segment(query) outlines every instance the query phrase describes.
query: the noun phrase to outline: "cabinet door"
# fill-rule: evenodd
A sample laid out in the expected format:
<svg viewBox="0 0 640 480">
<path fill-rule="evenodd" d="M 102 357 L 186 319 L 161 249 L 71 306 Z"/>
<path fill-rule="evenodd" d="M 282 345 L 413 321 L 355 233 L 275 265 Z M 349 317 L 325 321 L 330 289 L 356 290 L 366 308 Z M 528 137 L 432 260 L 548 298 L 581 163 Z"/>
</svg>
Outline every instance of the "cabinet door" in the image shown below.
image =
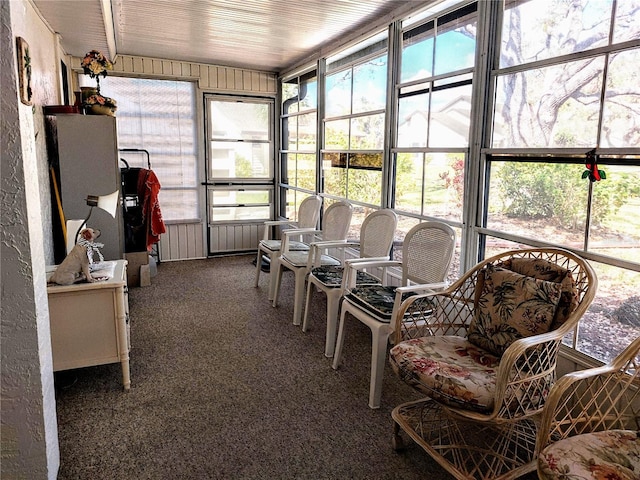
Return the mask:
<svg viewBox="0 0 640 480">
<path fill-rule="evenodd" d="M 60 171 L 60 186 L 64 215 L 67 220 L 84 219 L 89 211 L 86 201 L 87 195 L 107 195 L 115 191 L 121 191 L 121 180 L 117 142 L 116 119 L 110 116 L 96 115 L 70 115 L 57 115 L 57 134 Z M 118 207 L 115 219 L 102 209 L 94 208 L 88 226 L 102 231 L 98 242 L 105 244 L 101 250 L 106 260 L 114 260 L 123 258 L 124 244 L 122 209 Z M 75 231 L 68 234 L 74 235 Z"/>
<path fill-rule="evenodd" d="M 116 325 L 115 296 L 115 288 L 105 288 L 101 289 L 83 290 L 49 294 L 50 323 L 51 339 L 54 371 L 111 363 L 119 362 L 118 341 L 118 334 Z"/>
</svg>

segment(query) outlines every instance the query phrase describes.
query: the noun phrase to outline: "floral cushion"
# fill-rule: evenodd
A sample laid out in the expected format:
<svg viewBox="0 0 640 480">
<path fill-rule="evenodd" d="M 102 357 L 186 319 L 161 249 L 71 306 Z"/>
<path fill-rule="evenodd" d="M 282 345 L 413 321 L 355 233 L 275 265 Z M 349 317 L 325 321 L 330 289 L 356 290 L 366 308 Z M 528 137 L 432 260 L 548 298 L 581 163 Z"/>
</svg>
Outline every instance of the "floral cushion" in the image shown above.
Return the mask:
<svg viewBox="0 0 640 480">
<path fill-rule="evenodd" d="M 393 347 L 390 352 L 390 363 L 396 374 L 405 382 L 433 399 L 456 408 L 486 412 L 492 410 L 496 379 L 496 371 L 500 360 L 497 356 L 490 354 L 461 337 L 453 336 L 434 336 L 406 340 Z"/>
<path fill-rule="evenodd" d="M 392 315 L 397 287 L 393 286 L 371 285 L 361 285 L 351 290 L 345 297 L 357 304 L 364 309 L 370 312 L 376 316 L 382 321 L 390 322 Z M 407 292 L 402 294 L 402 301 L 416 293 L 411 292 Z"/>
<path fill-rule="evenodd" d="M 484 280 L 477 285 L 476 298 L 476 314 L 469 327 L 468 339 L 471 343 L 499 356 L 517 339 L 548 332 L 552 324 L 560 297 L 562 286 L 558 283 L 538 279 L 488 264 L 484 270 Z"/>
<path fill-rule="evenodd" d="M 315 267 L 312 270 L 312 274 L 325 286 L 331 288 L 341 287 L 344 269 L 342 266 L 324 265 L 325 266 Z M 380 279 L 366 272 L 357 270 L 356 284 L 361 285 L 367 284 L 374 285 L 380 283 Z"/>
<path fill-rule="evenodd" d="M 640 476 L 640 431 L 626 430 L 610 430 L 578 435 L 561 440 L 546 447 L 540 454 L 538 458 L 538 470 L 540 478 L 552 480 L 576 479 L 613 480 L 638 480 Z"/>
<path fill-rule="evenodd" d="M 524 275 L 561 284 L 561 295 L 551 329 L 553 330 L 561 326 L 571 313 L 575 310 L 579 303 L 578 292 L 571 271 L 545 259 L 519 258 L 512 258 L 502 262 L 500 266 Z"/>
<path fill-rule="evenodd" d="M 267 249 L 273 251 L 280 251 L 282 242 L 279 240 L 262 240 L 260 244 Z M 304 251 L 309 250 L 309 246 L 303 242 L 293 241 L 289 241 L 289 249 L 292 251 Z"/>
</svg>

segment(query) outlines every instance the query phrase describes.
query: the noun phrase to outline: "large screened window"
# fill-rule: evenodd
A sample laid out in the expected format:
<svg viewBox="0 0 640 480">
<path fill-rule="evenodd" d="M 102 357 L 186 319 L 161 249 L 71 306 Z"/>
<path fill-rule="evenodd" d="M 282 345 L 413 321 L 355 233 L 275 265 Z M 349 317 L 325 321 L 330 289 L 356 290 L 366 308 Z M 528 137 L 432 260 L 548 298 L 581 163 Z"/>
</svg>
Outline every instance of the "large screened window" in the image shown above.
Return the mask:
<svg viewBox="0 0 640 480">
<path fill-rule="evenodd" d="M 505 1 L 501 38 L 499 62 L 492 76 L 495 87 L 495 98 L 490 146 L 487 155 L 486 207 L 483 224 L 491 233 L 484 237 L 486 245 L 485 255 L 516 246 L 539 243 L 563 246 L 584 253 L 596 271 L 599 283 L 596 299 L 583 319 L 577 337 L 566 339 L 566 343 L 589 355 L 604 361 L 609 360 L 640 333 L 640 141 L 640 79 L 635 66 L 640 59 L 640 3 L 636 0 L 615 1 L 611 0 L 566 2 L 557 0 Z M 600 181 L 590 181 L 588 165 L 598 165 Z"/>
<path fill-rule="evenodd" d="M 449 277 L 451 281 L 481 258 L 506 250 L 531 246 L 561 246 L 584 256 L 597 272 L 599 283 L 596 298 L 575 335 L 565 338 L 565 345 L 596 359 L 607 362 L 640 333 L 640 72 L 640 0 L 504 0 L 492 2 L 444 0 L 392 22 L 387 33 L 359 31 L 360 43 L 317 60 L 320 68 L 318 112 L 320 123 L 319 190 L 327 203 L 343 197 L 357 205 L 352 227 L 372 208 L 392 207 L 399 215 L 396 247 L 410 227 L 423 220 L 442 220 L 456 228 L 461 242 Z M 291 153 L 301 153 L 300 118 L 282 135 L 283 176 L 291 186 L 285 201 L 296 206 L 308 187 L 300 183 L 300 160 L 290 161 Z M 298 95 L 302 77 L 283 83 L 283 103 Z M 292 125 L 304 112 L 295 99 L 283 113 Z"/>
<path fill-rule="evenodd" d="M 383 32 L 366 40 L 355 46 L 327 59 L 327 72 L 325 86 L 326 105 L 323 123 L 324 133 L 324 147 L 322 151 L 323 185 L 322 190 L 325 194 L 379 207 L 382 202 L 383 149 L 384 145 L 387 77 L 387 33 Z"/>
<path fill-rule="evenodd" d="M 164 220 L 168 222 L 200 219 L 198 196 L 196 108 L 195 103 L 195 86 L 194 82 L 157 80 L 108 76 L 101 80 L 101 93 L 117 100 L 117 113 L 118 143 L 120 149 L 140 149 L 149 151 L 149 162 L 161 185 L 159 200 Z M 132 167 L 147 167 L 146 156 L 142 155 L 137 159 L 127 154 Z"/>
<path fill-rule="evenodd" d="M 282 100 L 280 121 L 281 125 L 281 147 L 280 154 L 281 182 L 291 187 L 316 192 L 316 166 L 317 162 L 316 153 L 317 131 L 317 81 L 315 69 L 305 74 L 283 81 L 281 86 Z"/>
<path fill-rule="evenodd" d="M 396 89 L 398 100 L 395 158 L 395 209 L 409 214 L 446 219 L 460 222 L 462 218 L 465 168 L 468 151 L 471 120 L 471 94 L 476 45 L 477 5 L 473 3 L 464 7 L 431 19 L 419 25 L 412 25 L 403 29 L 400 76 L 400 82 Z"/>
</svg>

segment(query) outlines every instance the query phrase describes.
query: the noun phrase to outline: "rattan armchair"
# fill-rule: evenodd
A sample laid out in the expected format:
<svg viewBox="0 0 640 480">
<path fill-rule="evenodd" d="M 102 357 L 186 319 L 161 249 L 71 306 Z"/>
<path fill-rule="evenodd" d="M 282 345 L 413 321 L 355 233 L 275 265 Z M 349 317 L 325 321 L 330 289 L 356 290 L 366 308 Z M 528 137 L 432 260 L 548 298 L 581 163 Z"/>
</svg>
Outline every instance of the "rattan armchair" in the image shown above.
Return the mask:
<svg viewBox="0 0 640 480">
<path fill-rule="evenodd" d="M 538 420 L 548 394 L 556 379 L 556 361 L 563 337 L 574 330 L 593 299 L 597 286 L 596 274 L 584 259 L 566 250 L 554 248 L 539 248 L 509 251 L 484 260 L 470 270 L 444 292 L 415 296 L 404 301 L 395 318 L 396 345 L 390 350 L 390 363 L 397 375 L 428 398 L 398 406 L 391 412 L 395 422 L 393 440 L 396 450 L 403 446 L 400 430 L 405 432 L 454 477 L 459 479 L 480 478 L 484 479 L 513 478 L 535 469 L 535 449 Z M 508 324 L 521 314 L 520 323 Z"/>
<path fill-rule="evenodd" d="M 539 478 L 543 480 L 557 480 L 579 478 L 640 479 L 640 336 L 623 351 L 607 365 L 566 374 L 554 385 L 545 404 L 537 442 L 538 459 L 537 466 Z"/>
</svg>

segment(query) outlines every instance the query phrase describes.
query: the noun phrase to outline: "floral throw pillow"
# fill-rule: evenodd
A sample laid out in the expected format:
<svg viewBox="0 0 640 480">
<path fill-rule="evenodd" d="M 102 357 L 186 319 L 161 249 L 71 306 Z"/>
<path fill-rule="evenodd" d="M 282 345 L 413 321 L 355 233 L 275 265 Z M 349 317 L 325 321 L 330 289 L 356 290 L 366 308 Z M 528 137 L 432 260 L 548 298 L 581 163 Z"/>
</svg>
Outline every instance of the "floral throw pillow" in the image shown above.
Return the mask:
<svg viewBox="0 0 640 480">
<path fill-rule="evenodd" d="M 578 293 L 571 271 L 557 264 L 544 259 L 536 258 L 512 258 L 507 260 L 500 266 L 524 275 L 562 284 L 562 291 L 561 296 L 551 329 L 555 329 L 562 325 L 579 304 Z"/>
<path fill-rule="evenodd" d="M 476 314 L 469 328 L 469 342 L 500 357 L 515 340 L 547 332 L 550 330 L 561 294 L 561 284 L 531 277 L 488 264 L 483 271 L 483 282 L 479 282 L 478 287 L 482 290 L 476 293 Z"/>
</svg>

